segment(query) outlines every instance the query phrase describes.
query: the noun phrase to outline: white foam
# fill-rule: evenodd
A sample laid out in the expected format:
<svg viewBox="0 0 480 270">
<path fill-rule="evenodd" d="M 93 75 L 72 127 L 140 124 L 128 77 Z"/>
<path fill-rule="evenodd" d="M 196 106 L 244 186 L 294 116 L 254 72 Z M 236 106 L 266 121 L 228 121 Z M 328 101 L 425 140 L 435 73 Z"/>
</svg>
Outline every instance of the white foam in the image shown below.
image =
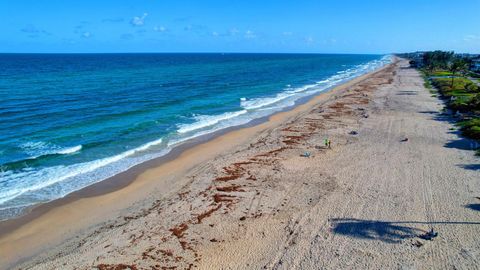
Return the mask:
<svg viewBox="0 0 480 270">
<path fill-rule="evenodd" d="M 158 145 L 162 143 L 163 139 L 161 138 L 156 140 L 155 140 L 151 142 L 149 142 L 135 149 L 135 152 L 138 152 L 146 150 L 151 147 L 155 145 Z"/>
<path fill-rule="evenodd" d="M 152 146 L 162 143 L 162 138 L 145 144 L 138 147 L 113 156 L 88 162 L 81 163 L 67 166 L 62 165 L 58 166 L 44 168 L 37 171 L 23 170 L 19 172 L 12 173 L 12 171 L 0 172 L 0 177 L 5 179 L 8 177 L 10 182 L 14 182 L 19 188 L 3 191 L 0 192 L 0 204 L 7 202 L 27 192 L 30 192 L 42 189 L 52 185 L 78 176 L 82 174 L 89 173 L 113 163 L 117 162 L 125 158 L 146 150 Z M 68 152 L 75 150 L 71 148 Z"/>
<path fill-rule="evenodd" d="M 33 190 L 37 194 L 37 190 L 45 189 L 49 193 L 47 200 L 54 199 L 114 175 L 146 160 L 166 154 L 170 151 L 170 147 L 191 139 L 229 127 L 246 123 L 253 119 L 265 116 L 293 104 L 298 99 L 327 89 L 338 84 L 376 69 L 391 61 L 391 56 L 386 56 L 381 59 L 377 60 L 345 70 L 318 82 L 292 89 L 290 85 L 281 92 L 274 96 L 250 99 L 240 97 L 240 103 L 243 110 L 215 115 L 194 115 L 194 123 L 178 125 L 178 133 L 180 137 L 175 138 L 169 141 L 166 148 L 159 152 L 151 152 L 140 155 L 136 154 L 147 150 L 156 145 L 160 145 L 163 141 L 161 138 L 116 155 L 92 161 L 66 166 L 49 167 L 38 170 L 27 168 L 20 171 L 0 171 L 0 178 L 7 179 L 7 183 L 15 183 L 15 188 L 1 188 L 0 193 L 0 204 L 4 204 L 4 207 L 18 207 L 15 201 L 10 201 L 26 193 L 30 196 Z M 81 145 L 63 148 L 44 142 L 30 142 L 23 145 L 25 152 L 33 157 L 48 154 L 71 154 L 83 150 Z"/>
<path fill-rule="evenodd" d="M 62 154 L 60 155 L 67 154 L 71 154 L 79 151 L 82 149 L 82 145 L 80 145 L 69 147 L 63 147 L 47 142 L 37 141 L 39 142 L 28 142 L 21 145 L 20 146 L 23 150 L 28 156 L 28 159 L 35 159 L 47 155 Z"/>
<path fill-rule="evenodd" d="M 195 122 L 188 124 L 179 124 L 178 127 L 178 133 L 187 133 L 196 130 L 212 126 L 222 121 L 237 117 L 243 114 L 245 114 L 248 112 L 245 110 L 240 110 L 242 111 L 228 112 L 217 115 L 198 115 L 194 116 Z"/>
<path fill-rule="evenodd" d="M 286 103 L 285 100 L 293 99 L 297 99 L 303 96 L 312 94 L 323 91 L 338 84 L 376 69 L 386 64 L 391 61 L 391 56 L 385 56 L 379 60 L 375 60 L 341 71 L 340 71 L 326 79 L 319 81 L 314 84 L 310 84 L 291 89 L 289 83 L 287 89 L 283 92 L 276 94 L 275 96 L 250 99 L 241 99 L 241 107 L 247 110 L 255 110 L 272 108 L 279 108 L 278 104 L 284 102 L 284 107 L 289 106 L 294 104 L 294 100 Z"/>
<path fill-rule="evenodd" d="M 309 93 L 313 90 L 323 90 L 326 88 L 321 85 L 325 82 L 330 81 L 325 79 L 322 83 L 310 84 L 299 87 L 292 89 L 290 88 L 283 92 L 281 92 L 271 97 L 265 97 L 257 98 L 241 101 L 241 107 L 247 110 L 253 110 L 264 109 L 264 107 L 269 107 L 277 104 L 287 99 L 303 93 Z M 290 106 L 294 104 L 294 102 L 288 102 L 283 106 Z"/>
<path fill-rule="evenodd" d="M 322 84 L 330 82 L 330 79 L 324 79 L 326 80 L 318 81 L 317 84 Z"/>
<path fill-rule="evenodd" d="M 201 136 L 213 133 L 229 127 L 241 125 L 249 122 L 254 118 L 248 117 L 245 114 L 245 117 L 232 118 L 218 124 L 213 127 L 206 130 L 200 130 L 191 135 L 170 140 L 168 144 L 167 143 L 167 147 L 173 147 L 178 145 L 186 141 L 197 138 Z"/>
<path fill-rule="evenodd" d="M 241 101 L 241 107 L 242 107 L 247 110 L 252 110 L 256 109 L 276 103 L 290 96 L 293 96 L 293 94 L 284 93 L 280 93 L 273 97 L 257 98 Z"/>
<path fill-rule="evenodd" d="M 82 149 L 82 145 L 79 145 L 75 146 L 67 148 L 61 149 L 56 152 L 58 154 L 70 154 L 80 151 Z"/>
</svg>

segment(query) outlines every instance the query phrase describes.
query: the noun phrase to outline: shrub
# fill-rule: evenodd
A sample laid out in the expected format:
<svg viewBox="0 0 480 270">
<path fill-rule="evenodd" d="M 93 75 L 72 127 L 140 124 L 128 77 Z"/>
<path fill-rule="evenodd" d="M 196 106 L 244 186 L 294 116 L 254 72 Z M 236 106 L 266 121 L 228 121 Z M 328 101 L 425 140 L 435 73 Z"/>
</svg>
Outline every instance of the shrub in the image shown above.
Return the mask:
<svg viewBox="0 0 480 270">
<path fill-rule="evenodd" d="M 452 72 L 440 70 L 438 71 L 433 71 L 431 74 L 431 76 L 452 76 L 453 74 Z"/>
<path fill-rule="evenodd" d="M 473 83 L 472 82 L 468 82 L 470 83 L 467 83 L 465 87 L 466 91 L 471 92 L 477 92 L 479 91 L 479 87 Z"/>
<path fill-rule="evenodd" d="M 480 140 L 480 118 L 474 118 L 472 119 L 460 122 L 459 124 L 461 127 L 462 134 L 468 137 L 473 139 Z"/>
<path fill-rule="evenodd" d="M 477 94 L 473 96 L 473 97 L 469 102 L 469 107 L 475 112 L 480 112 L 480 94 Z"/>
</svg>

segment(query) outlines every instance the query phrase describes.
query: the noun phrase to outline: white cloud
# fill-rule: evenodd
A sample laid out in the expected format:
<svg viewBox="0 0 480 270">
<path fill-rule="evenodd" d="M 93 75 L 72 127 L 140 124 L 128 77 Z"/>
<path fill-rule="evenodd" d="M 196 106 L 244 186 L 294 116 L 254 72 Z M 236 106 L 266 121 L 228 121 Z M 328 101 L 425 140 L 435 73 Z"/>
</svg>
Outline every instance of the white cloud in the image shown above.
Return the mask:
<svg viewBox="0 0 480 270">
<path fill-rule="evenodd" d="M 125 22 L 124 21 L 124 19 L 120 17 L 116 17 L 118 18 L 108 18 L 102 19 L 102 22 L 113 23 Z"/>
<path fill-rule="evenodd" d="M 89 38 L 93 35 L 89 32 L 83 32 L 82 35 L 83 38 Z"/>
<path fill-rule="evenodd" d="M 154 31 L 159 32 L 166 32 L 167 30 L 167 28 L 163 26 L 155 26 L 153 29 Z"/>
<path fill-rule="evenodd" d="M 191 24 L 184 27 L 184 31 L 190 31 L 199 34 L 208 34 L 211 32 L 208 29 L 208 27 L 204 25 L 195 24 Z"/>
<path fill-rule="evenodd" d="M 233 28 L 223 32 L 214 31 L 210 32 L 211 35 L 215 37 L 229 37 L 236 36 L 236 35 L 241 32 L 235 28 Z M 246 31 L 250 34 L 248 35 L 253 35 L 253 32 L 249 31 L 251 32 Z M 245 34 L 247 34 L 246 32 Z"/>
<path fill-rule="evenodd" d="M 133 17 L 130 23 L 131 23 L 132 26 L 143 26 L 145 20 L 148 15 L 148 13 L 144 13 L 141 17 L 137 16 Z"/>
<path fill-rule="evenodd" d="M 305 42 L 309 44 L 313 43 L 314 41 L 313 37 L 309 36 L 305 38 Z"/>
<path fill-rule="evenodd" d="M 21 31 L 30 35 L 30 37 L 37 37 L 39 34 L 50 35 L 52 34 L 42 29 L 40 29 L 35 26 L 31 24 L 28 25 L 21 29 Z"/>
<path fill-rule="evenodd" d="M 254 32 L 250 30 L 247 30 L 245 33 L 244 37 L 247 39 L 251 39 L 256 38 L 256 36 Z"/>
<path fill-rule="evenodd" d="M 286 31 L 286 32 L 281 33 L 285 36 L 289 36 L 293 35 L 293 32 Z"/>
<path fill-rule="evenodd" d="M 470 42 L 471 41 L 480 41 L 480 37 L 479 35 L 475 35 L 471 34 L 470 35 L 466 35 L 464 38 L 464 41 Z"/>
<path fill-rule="evenodd" d="M 233 28 L 229 30 L 228 33 L 228 34 L 233 36 L 238 34 L 239 32 L 239 30 L 235 28 Z"/>
</svg>

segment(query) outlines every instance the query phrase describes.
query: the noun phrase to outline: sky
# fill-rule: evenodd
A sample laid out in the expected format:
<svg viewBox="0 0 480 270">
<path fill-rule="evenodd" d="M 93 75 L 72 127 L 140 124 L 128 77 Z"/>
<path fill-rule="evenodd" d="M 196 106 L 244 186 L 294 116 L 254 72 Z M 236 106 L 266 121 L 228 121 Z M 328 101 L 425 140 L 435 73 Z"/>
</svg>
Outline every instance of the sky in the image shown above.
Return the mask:
<svg viewBox="0 0 480 270">
<path fill-rule="evenodd" d="M 388 53 L 441 49 L 459 52 L 480 53 L 480 0 L 405 0 L 399 1 L 377 0 L 294 0 L 124 0 L 0 0 L 0 52 L 5 53 L 109 53 L 132 52 L 229 52 L 314 53 Z"/>
</svg>

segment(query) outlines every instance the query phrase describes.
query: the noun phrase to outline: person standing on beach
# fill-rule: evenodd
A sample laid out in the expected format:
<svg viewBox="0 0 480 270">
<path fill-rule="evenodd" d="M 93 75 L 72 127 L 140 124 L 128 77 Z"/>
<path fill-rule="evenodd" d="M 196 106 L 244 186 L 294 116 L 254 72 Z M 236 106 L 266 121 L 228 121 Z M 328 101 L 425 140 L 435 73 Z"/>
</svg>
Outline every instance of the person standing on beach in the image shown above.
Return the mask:
<svg viewBox="0 0 480 270">
<path fill-rule="evenodd" d="M 331 147 L 331 140 L 327 138 L 326 137 L 324 141 L 325 147 L 330 149 Z"/>
</svg>

